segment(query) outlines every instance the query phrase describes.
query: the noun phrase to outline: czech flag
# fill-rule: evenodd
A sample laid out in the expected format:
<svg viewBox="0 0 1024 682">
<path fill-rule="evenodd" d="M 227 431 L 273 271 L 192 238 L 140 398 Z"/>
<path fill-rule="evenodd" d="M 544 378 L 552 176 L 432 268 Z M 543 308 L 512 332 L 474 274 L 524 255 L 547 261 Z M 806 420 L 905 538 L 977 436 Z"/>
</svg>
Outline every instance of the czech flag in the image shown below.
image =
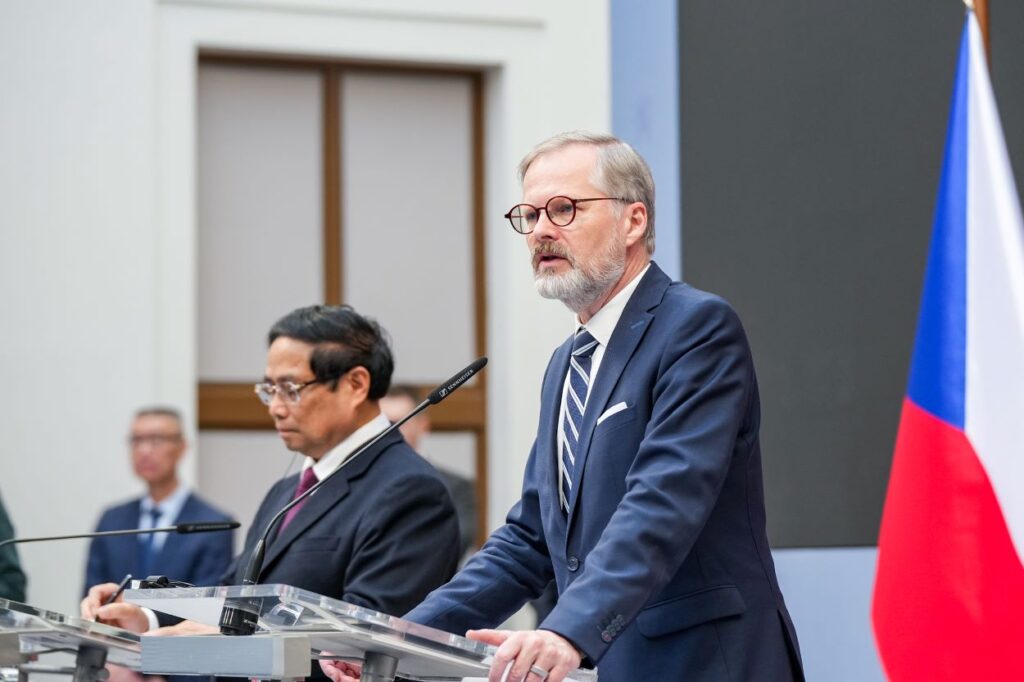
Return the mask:
<svg viewBox="0 0 1024 682">
<path fill-rule="evenodd" d="M 1024 680 L 1024 331 L 1024 225 L 989 77 L 980 29 L 973 13 L 968 11 L 961 42 L 943 168 L 907 394 L 903 406 L 880 535 L 872 620 L 884 669 L 891 680 L 966 681 Z"/>
</svg>

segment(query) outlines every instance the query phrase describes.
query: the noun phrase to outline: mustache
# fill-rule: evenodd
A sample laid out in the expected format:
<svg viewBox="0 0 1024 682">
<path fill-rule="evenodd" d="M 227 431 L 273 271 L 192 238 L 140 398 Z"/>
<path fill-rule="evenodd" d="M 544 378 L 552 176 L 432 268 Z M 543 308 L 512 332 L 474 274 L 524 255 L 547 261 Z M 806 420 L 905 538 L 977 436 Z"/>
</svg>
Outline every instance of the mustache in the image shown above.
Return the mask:
<svg viewBox="0 0 1024 682">
<path fill-rule="evenodd" d="M 562 244 L 555 242 L 542 242 L 532 249 L 532 258 L 535 265 L 541 256 L 554 256 L 566 259 L 571 265 L 575 265 L 574 259 L 568 249 Z"/>
</svg>

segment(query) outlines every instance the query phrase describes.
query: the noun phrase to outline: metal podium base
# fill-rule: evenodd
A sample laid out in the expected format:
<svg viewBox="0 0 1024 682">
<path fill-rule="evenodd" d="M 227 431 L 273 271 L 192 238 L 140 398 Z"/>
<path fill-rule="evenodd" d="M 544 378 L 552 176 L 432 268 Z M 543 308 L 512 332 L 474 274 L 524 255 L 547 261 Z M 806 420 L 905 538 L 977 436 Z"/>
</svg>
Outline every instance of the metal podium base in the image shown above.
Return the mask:
<svg viewBox="0 0 1024 682">
<path fill-rule="evenodd" d="M 141 668 L 148 674 L 213 675 L 281 680 L 290 680 L 311 676 L 310 644 L 308 638 L 303 635 L 223 637 L 214 635 L 200 636 L 147 637 L 143 646 Z"/>
</svg>

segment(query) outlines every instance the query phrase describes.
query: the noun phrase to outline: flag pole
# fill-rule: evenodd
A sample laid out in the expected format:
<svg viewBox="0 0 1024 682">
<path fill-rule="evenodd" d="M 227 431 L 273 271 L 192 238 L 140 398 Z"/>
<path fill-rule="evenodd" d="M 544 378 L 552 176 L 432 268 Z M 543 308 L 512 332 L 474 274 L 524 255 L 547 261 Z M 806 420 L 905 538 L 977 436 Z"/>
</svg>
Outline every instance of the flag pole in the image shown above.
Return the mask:
<svg viewBox="0 0 1024 682">
<path fill-rule="evenodd" d="M 963 0 L 968 10 L 973 11 L 975 14 L 981 30 L 987 60 L 991 62 L 990 26 L 989 15 L 989 4 L 988 0 Z"/>
</svg>

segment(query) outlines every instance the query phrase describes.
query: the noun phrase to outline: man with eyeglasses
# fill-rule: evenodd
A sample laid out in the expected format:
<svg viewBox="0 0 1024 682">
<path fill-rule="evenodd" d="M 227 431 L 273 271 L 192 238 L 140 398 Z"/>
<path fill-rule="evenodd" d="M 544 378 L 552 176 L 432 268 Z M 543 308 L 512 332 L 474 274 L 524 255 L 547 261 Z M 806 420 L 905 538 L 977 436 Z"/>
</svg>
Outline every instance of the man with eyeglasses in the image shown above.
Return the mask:
<svg viewBox="0 0 1024 682">
<path fill-rule="evenodd" d="M 157 406 L 140 409 L 135 414 L 128 439 L 134 473 L 147 487 L 147 495 L 104 510 L 96 531 L 152 528 L 188 522 L 213 521 L 231 521 L 230 517 L 182 485 L 177 474 L 177 466 L 187 450 L 188 445 L 182 433 L 180 413 L 173 408 Z M 156 574 L 168 575 L 195 585 L 216 585 L 233 558 L 233 532 L 187 534 L 160 534 L 95 538 L 90 544 L 87 562 L 85 588 L 101 583 L 118 582 L 128 573 L 139 579 Z"/>
<path fill-rule="evenodd" d="M 654 185 L 646 162 L 631 148 L 614 137 L 575 132 L 557 136 L 536 146 L 519 165 L 524 201 L 505 214 L 514 229 L 525 236 L 539 293 L 560 300 L 575 313 L 573 334 L 553 353 L 543 380 L 538 433 L 526 467 L 521 499 L 501 526 L 453 580 L 405 616 L 409 619 L 498 645 L 489 680 L 559 682 L 582 662 L 596 665 L 602 682 L 645 680 L 725 681 L 803 679 L 796 636 L 777 582 L 767 538 L 758 431 L 760 421 L 757 388 L 750 350 L 736 314 L 722 299 L 672 280 L 650 260 L 654 249 Z M 490 630 L 542 591 L 553 577 L 559 594 L 554 608 L 533 632 Z M 321 665 L 334 680 L 354 679 L 355 667 L 336 662 Z"/>
<path fill-rule="evenodd" d="M 380 326 L 346 306 L 315 306 L 296 309 L 271 327 L 265 375 L 254 391 L 267 408 L 285 448 L 307 456 L 302 472 L 280 480 L 270 489 L 256 513 L 241 554 L 222 578 L 223 584 L 240 584 L 252 550 L 273 516 L 293 499 L 335 470 L 341 470 L 308 498 L 288 512 L 270 537 L 259 578 L 260 583 L 283 583 L 386 613 L 404 613 L 453 575 L 459 556 L 459 527 L 450 495 L 435 470 L 408 446 L 397 429 L 357 457 L 351 457 L 359 446 L 390 426 L 377 403 L 388 391 L 393 367 L 391 351 Z M 135 631 L 144 631 L 155 625 L 146 612 L 122 602 L 100 607 L 117 586 L 109 583 L 92 588 L 80 607 L 84 618 L 97 617 Z M 170 634 L 208 631 L 187 621 L 169 628 Z"/>
</svg>

